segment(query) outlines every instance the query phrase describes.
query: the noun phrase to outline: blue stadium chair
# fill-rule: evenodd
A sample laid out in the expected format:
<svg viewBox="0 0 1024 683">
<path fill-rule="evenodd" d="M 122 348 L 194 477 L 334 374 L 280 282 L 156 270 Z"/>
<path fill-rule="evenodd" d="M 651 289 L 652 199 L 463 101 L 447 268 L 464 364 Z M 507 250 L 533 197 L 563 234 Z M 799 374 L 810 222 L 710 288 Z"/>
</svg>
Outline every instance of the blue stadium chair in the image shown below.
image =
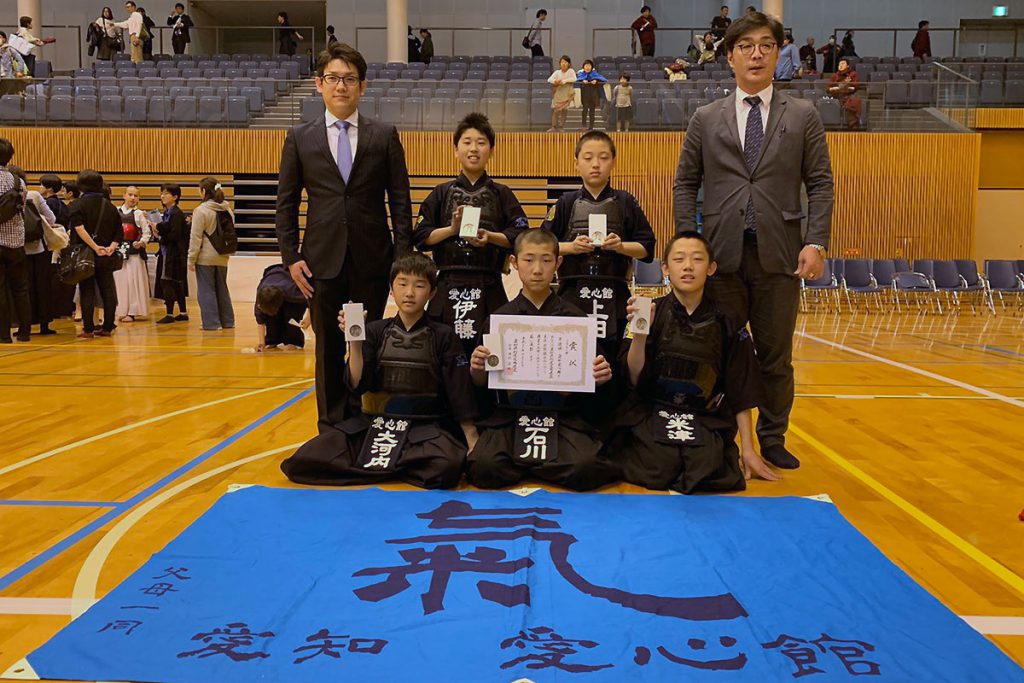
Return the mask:
<svg viewBox="0 0 1024 683">
<path fill-rule="evenodd" d="M 190 68 L 188 69 L 182 69 L 180 77 L 185 79 L 196 78 L 200 78 L 204 75 L 202 69 L 196 68 Z"/>
<path fill-rule="evenodd" d="M 9 94 L 5 94 L 0 99 L 0 121 L 10 122 L 23 121 L 23 101 L 21 95 Z"/>
<path fill-rule="evenodd" d="M 116 85 L 100 85 L 98 91 L 99 97 L 120 95 L 122 88 Z"/>
<path fill-rule="evenodd" d="M 197 68 L 203 70 L 208 69 L 217 68 L 217 62 L 212 59 L 204 59 L 197 62 Z"/>
<path fill-rule="evenodd" d="M 220 86 L 215 89 L 215 94 L 225 98 L 232 96 L 239 96 L 240 92 L 239 88 L 235 86 Z"/>
<path fill-rule="evenodd" d="M 166 89 L 161 86 L 152 86 L 144 89 L 146 97 L 164 96 L 167 94 Z"/>
<path fill-rule="evenodd" d="M 198 107 L 197 122 L 200 124 L 218 124 L 223 123 L 224 119 L 225 109 L 223 98 L 216 95 L 198 96 Z"/>
<path fill-rule="evenodd" d="M 263 100 L 265 103 L 272 102 L 276 99 L 277 91 L 276 84 L 274 80 L 267 78 L 258 78 L 254 80 L 254 85 L 262 90 L 263 94 Z"/>
<path fill-rule="evenodd" d="M 299 80 L 301 77 L 300 66 L 298 62 L 294 61 L 286 61 L 281 63 L 280 67 L 285 73 L 288 80 L 295 81 Z"/>
<path fill-rule="evenodd" d="M 75 95 L 72 121 L 79 123 L 95 123 L 97 120 L 97 97 L 94 95 Z"/>
<path fill-rule="evenodd" d="M 217 59 L 218 68 L 225 70 L 238 68 L 238 60 L 230 59 Z"/>
<path fill-rule="evenodd" d="M 424 98 L 414 97 L 411 96 L 404 99 L 402 110 L 402 123 L 405 128 L 417 129 L 421 129 L 423 125 L 425 102 Z"/>
<path fill-rule="evenodd" d="M 364 96 L 360 100 L 358 108 L 360 115 L 371 118 L 378 118 L 377 111 L 377 105 L 379 98 L 369 97 Z"/>
<path fill-rule="evenodd" d="M 320 96 L 311 96 L 303 99 L 301 104 L 300 119 L 303 122 L 310 122 L 316 119 L 325 113 L 325 107 L 323 100 Z"/>
<path fill-rule="evenodd" d="M 225 121 L 229 124 L 245 125 L 249 122 L 248 109 L 248 99 L 239 95 L 233 95 L 225 98 Z"/>
<path fill-rule="evenodd" d="M 506 95 L 506 89 L 502 86 L 495 86 L 489 83 L 485 87 L 482 94 L 483 98 L 504 98 Z"/>
<path fill-rule="evenodd" d="M 635 98 L 634 111 L 634 125 L 638 128 L 652 128 L 658 126 L 659 120 L 658 101 L 653 98 Z"/>
<path fill-rule="evenodd" d="M 230 79 L 237 79 L 242 78 L 247 76 L 246 71 L 240 68 L 235 68 L 231 69 L 224 69 L 224 77 Z"/>
<path fill-rule="evenodd" d="M 843 126 L 843 120 L 841 107 L 838 100 L 831 98 L 824 98 L 818 101 L 817 106 L 823 125 L 827 128 L 835 128 Z"/>
<path fill-rule="evenodd" d="M 425 87 L 418 87 L 412 89 L 409 96 L 419 98 L 426 102 L 432 97 L 434 93 L 433 88 Z"/>
<path fill-rule="evenodd" d="M 136 76 L 140 78 L 159 77 L 159 69 L 155 68 L 140 68 L 137 73 Z"/>
<path fill-rule="evenodd" d="M 121 123 L 123 116 L 122 107 L 123 103 L 121 95 L 107 95 L 100 97 L 99 104 L 99 120 L 103 123 Z"/>
<path fill-rule="evenodd" d="M 920 80 L 915 80 L 909 83 L 909 90 L 908 103 L 913 106 L 931 106 L 933 99 L 934 87 L 930 81 Z"/>
<path fill-rule="evenodd" d="M 385 97 L 380 99 L 378 117 L 382 122 L 400 126 L 402 122 L 402 98 L 398 97 Z"/>
<path fill-rule="evenodd" d="M 1005 82 L 1004 97 L 1004 104 L 1017 107 L 1024 106 L 1024 78 L 1017 80 L 1008 80 Z"/>
<path fill-rule="evenodd" d="M 209 69 L 204 69 L 202 72 L 202 77 L 205 79 L 222 78 L 225 74 L 224 70 L 219 68 L 211 68 Z"/>
<path fill-rule="evenodd" d="M 239 88 L 240 95 L 248 100 L 248 111 L 250 114 L 262 111 L 264 99 L 262 89 L 254 86 L 245 86 Z"/>
<path fill-rule="evenodd" d="M 129 95 L 124 98 L 124 109 L 123 118 L 124 122 L 143 123 L 147 122 L 147 97 L 139 95 Z"/>
<path fill-rule="evenodd" d="M 188 96 L 192 95 L 192 89 L 188 87 L 172 87 L 167 89 L 169 95 L 172 99 L 176 99 L 180 97 Z"/>
<path fill-rule="evenodd" d="M 268 77 L 276 82 L 277 92 L 282 93 L 286 92 L 289 88 L 288 75 L 286 71 L 282 69 L 274 69 L 268 71 Z"/>
<path fill-rule="evenodd" d="M 74 93 L 74 86 L 68 85 L 52 85 L 50 88 L 50 97 L 57 95 L 64 96 L 72 96 Z"/>
<path fill-rule="evenodd" d="M 171 113 L 171 122 L 184 125 L 197 123 L 197 101 L 195 97 L 191 95 L 174 98 Z"/>
</svg>

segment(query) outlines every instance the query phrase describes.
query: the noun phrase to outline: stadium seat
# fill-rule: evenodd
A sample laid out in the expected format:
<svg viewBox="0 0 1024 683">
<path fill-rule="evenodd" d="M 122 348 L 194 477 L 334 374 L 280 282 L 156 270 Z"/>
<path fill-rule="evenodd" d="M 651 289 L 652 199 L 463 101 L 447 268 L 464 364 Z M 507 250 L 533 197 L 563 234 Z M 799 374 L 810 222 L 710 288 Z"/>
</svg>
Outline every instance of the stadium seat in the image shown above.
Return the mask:
<svg viewBox="0 0 1024 683">
<path fill-rule="evenodd" d="M 505 101 L 505 126 L 517 129 L 524 129 L 528 127 L 530 122 L 530 108 L 529 101 L 524 95 L 513 97 L 510 95 Z"/>
<path fill-rule="evenodd" d="M 74 99 L 74 104 L 73 121 L 80 123 L 93 123 L 97 121 L 97 97 L 94 95 L 76 95 Z"/>
<path fill-rule="evenodd" d="M 403 126 L 407 128 L 418 129 L 422 128 L 425 105 L 425 99 L 417 97 L 408 97 L 404 99 L 402 110 L 402 120 Z"/>
<path fill-rule="evenodd" d="M 678 98 L 671 98 L 667 97 L 661 101 L 661 121 L 667 127 L 675 129 L 679 129 L 683 127 L 685 112 L 685 104 L 683 100 Z"/>
<path fill-rule="evenodd" d="M 123 120 L 126 122 L 143 123 L 147 121 L 147 97 L 139 95 L 132 95 L 124 97 L 124 105 Z"/>
<path fill-rule="evenodd" d="M 360 100 L 358 108 L 360 115 L 371 118 L 378 118 L 377 109 L 378 98 L 364 96 Z"/>
<path fill-rule="evenodd" d="M 983 106 L 986 105 L 1001 105 L 1003 102 L 1003 82 L 995 80 L 982 80 L 979 98 L 979 104 Z"/>
<path fill-rule="evenodd" d="M 449 123 L 452 106 L 452 97 L 443 97 L 435 96 L 429 99 L 426 113 L 424 119 L 424 128 L 433 130 L 446 129 Z"/>
<path fill-rule="evenodd" d="M 478 101 L 476 98 L 460 97 L 455 99 L 452 110 L 452 118 L 455 120 L 460 120 L 469 114 L 477 110 L 478 106 Z"/>
<path fill-rule="evenodd" d="M 321 97 L 317 96 L 311 96 L 303 99 L 301 104 L 300 119 L 303 122 L 310 122 L 315 120 L 325 112 L 325 106 Z"/>
<path fill-rule="evenodd" d="M 821 117 L 823 125 L 827 128 L 831 127 L 834 128 L 843 126 L 842 110 L 838 100 L 829 97 L 821 99 L 817 103 L 817 108 Z"/>
<path fill-rule="evenodd" d="M 23 101 L 21 95 L 9 94 L 5 94 L 0 99 L 0 121 L 4 121 L 8 122 L 19 121 L 23 120 L 23 108 L 22 110 Z"/>
<path fill-rule="evenodd" d="M 908 104 L 909 98 L 909 92 L 908 83 L 897 80 L 890 80 L 885 84 L 884 99 L 886 107 L 895 106 L 900 106 Z"/>
<path fill-rule="evenodd" d="M 1011 106 L 1024 106 L 1024 79 L 1020 80 L 1008 80 L 1005 82 L 1004 95 L 1004 104 Z"/>
<path fill-rule="evenodd" d="M 650 98 L 635 98 L 635 104 L 634 125 L 638 128 L 651 128 L 658 125 L 659 119 L 658 103 L 656 99 Z"/>
<path fill-rule="evenodd" d="M 193 96 L 189 95 L 175 98 L 172 97 L 173 101 L 170 119 L 172 123 L 181 124 L 195 124 L 197 121 L 197 99 Z"/>
<path fill-rule="evenodd" d="M 930 81 L 920 80 L 916 80 L 909 83 L 909 93 L 908 104 L 918 106 L 928 106 L 932 104 L 933 99 L 934 87 Z"/>
<path fill-rule="evenodd" d="M 120 123 L 123 117 L 122 108 L 122 97 L 119 95 L 106 95 L 100 97 L 99 120 L 104 123 Z"/>
<path fill-rule="evenodd" d="M 500 127 L 504 126 L 505 118 L 505 102 L 503 98 L 497 97 L 483 97 L 480 103 L 480 111 L 486 115 L 493 125 Z"/>
<path fill-rule="evenodd" d="M 224 122 L 224 101 L 220 96 L 214 95 L 206 95 L 197 97 L 198 101 L 198 114 L 197 119 L 199 124 L 218 124 Z"/>
<path fill-rule="evenodd" d="M 551 102 L 550 98 L 538 97 L 534 96 L 530 101 L 530 122 L 532 128 L 541 128 L 545 129 L 549 127 L 551 123 Z"/>
</svg>

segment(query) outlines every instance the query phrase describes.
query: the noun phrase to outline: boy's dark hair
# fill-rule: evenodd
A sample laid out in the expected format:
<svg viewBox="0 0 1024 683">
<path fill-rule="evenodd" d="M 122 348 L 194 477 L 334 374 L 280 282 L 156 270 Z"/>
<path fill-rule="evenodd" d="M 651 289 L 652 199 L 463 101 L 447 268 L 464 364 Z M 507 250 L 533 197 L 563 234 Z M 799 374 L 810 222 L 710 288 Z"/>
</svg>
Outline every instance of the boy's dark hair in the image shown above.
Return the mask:
<svg viewBox="0 0 1024 683">
<path fill-rule="evenodd" d="M 572 63 L 571 58 L 567 55 L 563 54 L 560 58 L 559 62 L 563 60 L 566 61 L 571 67 Z"/>
<path fill-rule="evenodd" d="M 259 310 L 267 315 L 276 315 L 279 311 L 284 301 L 284 293 L 280 288 L 273 286 L 266 286 L 258 289 L 256 300 L 256 305 Z"/>
<path fill-rule="evenodd" d="M 175 199 L 176 204 L 180 200 L 182 193 L 181 189 L 179 185 L 175 183 L 165 183 L 160 186 L 161 192 L 166 192 L 172 195 Z"/>
<path fill-rule="evenodd" d="M 478 112 L 472 112 L 464 117 L 459 123 L 453 135 L 453 145 L 457 147 L 461 138 L 467 130 L 474 129 L 483 134 L 488 140 L 491 147 L 495 147 L 496 137 L 495 132 L 487 116 Z"/>
<path fill-rule="evenodd" d="M 77 175 L 77 189 L 83 193 L 102 193 L 104 189 L 104 180 L 102 176 L 98 171 L 91 169 L 84 169 Z"/>
<path fill-rule="evenodd" d="M 0 166 L 7 166 L 10 162 L 14 155 L 15 151 L 14 147 L 10 140 L 4 138 L 0 138 Z"/>
<path fill-rule="evenodd" d="M 784 41 L 784 29 L 781 23 L 772 17 L 759 12 L 754 12 L 745 15 L 732 23 L 726 32 L 724 40 L 725 50 L 731 53 L 740 37 L 752 31 L 762 28 L 768 28 L 776 41 L 777 45 L 781 47 Z"/>
<path fill-rule="evenodd" d="M 32 22 L 32 18 L 28 16 L 21 16 L 19 19 L 19 23 L 20 27 L 27 28 Z"/>
<path fill-rule="evenodd" d="M 433 291 L 437 285 L 437 267 L 432 259 L 422 254 L 413 253 L 399 257 L 393 264 L 390 272 L 389 283 L 393 284 L 398 275 L 408 275 L 425 278 Z"/>
<path fill-rule="evenodd" d="M 627 73 L 621 73 L 619 76 L 619 80 L 624 79 L 628 82 L 630 81 L 630 75 Z"/>
<path fill-rule="evenodd" d="M 923 29 L 924 27 L 929 25 L 931 23 L 927 20 L 920 20 L 918 26 L 919 30 Z"/>
<path fill-rule="evenodd" d="M 137 8 L 137 7 L 136 3 L 132 0 L 126 0 L 125 4 L 126 6 L 131 5 L 132 8 Z"/>
<path fill-rule="evenodd" d="M 527 245 L 539 245 L 549 247 L 556 258 L 559 254 L 559 242 L 557 237 L 547 229 L 537 228 L 525 230 L 519 234 L 515 241 L 514 248 L 514 253 L 517 257 L 523 248 Z"/>
<path fill-rule="evenodd" d="M 179 2 L 174 5 L 175 8 L 179 8 L 180 7 L 183 11 L 185 8 L 184 4 Z"/>
<path fill-rule="evenodd" d="M 67 194 L 71 195 L 71 197 L 76 199 L 80 197 L 82 192 L 78 185 L 77 181 L 65 181 L 63 185 L 64 189 Z"/>
<path fill-rule="evenodd" d="M 673 245 L 681 239 L 690 239 L 699 241 L 703 244 L 708 254 L 709 262 L 715 262 L 715 256 L 714 251 L 707 238 L 697 231 L 688 230 L 677 234 L 668 241 L 663 251 L 662 262 L 667 264 Z"/>
<path fill-rule="evenodd" d="M 647 5 L 643 5 L 641 9 L 641 14 L 646 11 L 651 11 L 651 7 Z"/>
<path fill-rule="evenodd" d="M 59 176 L 52 174 L 44 174 L 38 179 L 41 186 L 55 193 L 59 191 L 64 185 Z"/>
<path fill-rule="evenodd" d="M 19 166 L 11 164 L 6 169 L 14 176 L 19 178 L 27 184 L 27 176 L 25 170 Z"/>
<path fill-rule="evenodd" d="M 540 18 L 543 14 L 545 17 L 548 13 L 546 9 L 539 9 L 536 14 L 536 18 Z"/>
<path fill-rule="evenodd" d="M 614 141 L 606 132 L 598 130 L 590 130 L 582 135 L 578 141 L 575 148 L 574 156 L 578 158 L 584 144 L 589 141 L 596 140 L 604 142 L 609 146 L 613 160 L 617 155 L 617 150 Z"/>
<path fill-rule="evenodd" d="M 340 60 L 345 62 L 356 70 L 360 81 L 366 81 L 367 64 L 360 52 L 346 43 L 337 42 L 332 44 L 318 55 L 316 62 L 316 75 L 322 78 L 327 65 L 333 60 Z"/>
<path fill-rule="evenodd" d="M 592 59 L 585 59 L 583 63 L 584 67 L 588 65 L 588 64 L 593 68 L 595 68 L 595 65 Z"/>
<path fill-rule="evenodd" d="M 729 6 L 727 5 L 723 5 L 719 8 L 722 9 L 729 9 Z"/>
<path fill-rule="evenodd" d="M 335 27 L 332 25 L 328 25 L 326 28 L 327 33 L 332 34 L 335 32 Z"/>
</svg>

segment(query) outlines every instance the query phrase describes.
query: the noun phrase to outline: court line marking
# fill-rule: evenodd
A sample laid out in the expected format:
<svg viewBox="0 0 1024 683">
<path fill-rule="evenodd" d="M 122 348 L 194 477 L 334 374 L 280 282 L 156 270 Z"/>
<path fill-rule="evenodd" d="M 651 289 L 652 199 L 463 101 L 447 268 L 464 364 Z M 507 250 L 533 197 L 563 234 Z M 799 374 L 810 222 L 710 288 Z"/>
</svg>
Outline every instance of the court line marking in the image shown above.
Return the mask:
<svg viewBox="0 0 1024 683">
<path fill-rule="evenodd" d="M 302 391 L 216 444 L 204 452 L 134 495 L 122 504 L 106 513 L 77 531 L 47 548 L 15 569 L 0 577 L 0 592 L 90 535 L 111 521 L 116 519 L 163 488 L 245 436 L 307 396 L 313 392 L 311 388 Z"/>
<path fill-rule="evenodd" d="M 75 500 L 23 500 L 9 499 L 7 500 L 0 500 L 0 506 L 29 506 L 52 507 L 118 507 L 123 504 L 119 502 L 73 501 Z"/>
<path fill-rule="evenodd" d="M 1012 398 L 996 392 L 903 363 L 854 348 L 835 341 L 831 341 L 812 335 L 798 331 L 795 334 L 807 339 L 859 356 L 884 364 L 955 386 L 971 392 L 997 400 L 1019 408 L 1024 408 L 1024 401 Z"/>
<path fill-rule="evenodd" d="M 937 535 L 1019 594 L 1024 595 L 1024 579 L 1019 576 L 998 562 L 886 486 L 845 458 L 836 451 L 791 422 L 789 428 L 792 433 L 802 439 L 841 468 Z"/>
<path fill-rule="evenodd" d="M 206 480 L 258 460 L 280 453 L 294 450 L 303 444 L 299 442 L 259 453 L 227 463 L 219 467 L 191 478 L 163 491 L 132 510 L 110 529 L 105 534 L 93 548 L 81 566 L 72 593 L 72 618 L 77 618 L 95 603 L 99 575 L 115 545 L 135 524 L 151 511 L 189 488 Z"/>
<path fill-rule="evenodd" d="M 851 399 L 880 399 L 901 400 L 905 399 L 924 400 L 962 400 L 985 401 L 998 400 L 993 398 L 984 396 L 923 395 L 919 394 L 915 395 L 911 394 L 903 395 L 837 394 L 796 393 L 794 397 L 803 398 Z M 1010 397 L 1019 400 L 1024 400 L 1024 397 Z"/>
<path fill-rule="evenodd" d="M 961 616 L 971 627 L 983 634 L 990 635 L 1017 636 L 1024 636 L 1024 617 L 990 616 Z"/>
<path fill-rule="evenodd" d="M 20 469 L 76 448 L 96 442 L 108 437 L 123 433 L 167 419 L 233 401 L 313 381 L 309 379 L 303 379 L 215 400 L 181 409 L 129 424 L 64 445 L 0 468 L 0 477 Z"/>
</svg>

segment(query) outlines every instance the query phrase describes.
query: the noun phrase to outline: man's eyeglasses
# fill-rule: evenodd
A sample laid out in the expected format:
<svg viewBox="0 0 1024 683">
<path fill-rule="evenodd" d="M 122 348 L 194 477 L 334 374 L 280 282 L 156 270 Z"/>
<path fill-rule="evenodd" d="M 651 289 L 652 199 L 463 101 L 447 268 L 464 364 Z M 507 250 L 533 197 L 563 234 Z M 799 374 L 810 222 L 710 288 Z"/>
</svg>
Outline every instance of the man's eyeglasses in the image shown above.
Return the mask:
<svg viewBox="0 0 1024 683">
<path fill-rule="evenodd" d="M 777 45 L 775 42 L 766 42 L 761 44 L 745 43 L 738 44 L 734 47 L 741 52 L 744 56 L 751 56 L 753 53 L 756 46 L 762 55 L 767 55 L 776 49 Z"/>
<path fill-rule="evenodd" d="M 356 76 L 351 75 L 339 76 L 332 74 L 328 74 L 321 77 L 323 83 L 331 87 L 336 87 L 339 83 L 343 83 L 348 88 L 352 88 L 358 86 L 361 80 Z"/>
</svg>

